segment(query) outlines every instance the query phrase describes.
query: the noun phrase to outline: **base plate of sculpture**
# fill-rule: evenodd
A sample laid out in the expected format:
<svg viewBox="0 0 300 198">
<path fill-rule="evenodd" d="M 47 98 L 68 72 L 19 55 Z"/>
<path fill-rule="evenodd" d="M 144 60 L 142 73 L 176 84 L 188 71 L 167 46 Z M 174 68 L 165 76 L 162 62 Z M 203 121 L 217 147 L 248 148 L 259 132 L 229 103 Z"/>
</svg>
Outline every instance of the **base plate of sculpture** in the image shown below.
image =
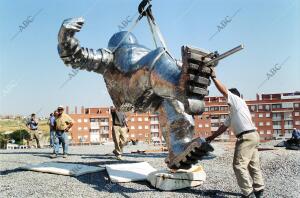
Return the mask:
<svg viewBox="0 0 300 198">
<path fill-rule="evenodd" d="M 161 190 L 165 191 L 169 191 L 181 189 L 185 188 L 198 186 L 202 184 L 206 179 L 206 174 L 201 165 L 194 165 L 194 166 L 187 170 L 183 169 L 174 170 L 170 169 L 166 170 L 161 170 L 150 173 L 147 178 L 148 182 L 154 187 Z"/>
</svg>

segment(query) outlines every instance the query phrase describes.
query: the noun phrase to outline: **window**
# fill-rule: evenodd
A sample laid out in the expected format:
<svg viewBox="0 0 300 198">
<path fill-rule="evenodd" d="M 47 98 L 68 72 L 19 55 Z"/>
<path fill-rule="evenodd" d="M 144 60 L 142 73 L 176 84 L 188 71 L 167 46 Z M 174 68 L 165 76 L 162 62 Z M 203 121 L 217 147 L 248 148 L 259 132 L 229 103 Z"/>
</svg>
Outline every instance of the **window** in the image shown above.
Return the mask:
<svg viewBox="0 0 300 198">
<path fill-rule="evenodd" d="M 139 124 L 138 129 L 142 129 L 142 126 L 140 125 Z"/>
<path fill-rule="evenodd" d="M 281 122 L 279 121 L 273 121 L 273 125 L 278 125 L 276 126 L 281 125 Z"/>
<path fill-rule="evenodd" d="M 295 125 L 300 125 L 300 121 L 295 121 Z"/>
<path fill-rule="evenodd" d="M 282 104 L 278 103 L 280 104 L 272 104 L 272 109 L 275 109 L 282 108 Z"/>
<path fill-rule="evenodd" d="M 210 107 L 210 111 L 219 111 L 219 107 L 217 106 L 212 106 L 214 107 Z"/>
<path fill-rule="evenodd" d="M 146 117 L 145 116 L 144 121 L 148 121 L 148 117 Z"/>
<path fill-rule="evenodd" d="M 294 114 L 295 116 L 299 116 L 300 114 L 300 112 L 295 112 Z"/>
<path fill-rule="evenodd" d="M 152 117 L 151 116 L 150 121 L 159 121 L 158 117 Z"/>
<path fill-rule="evenodd" d="M 220 106 L 220 111 L 227 111 L 228 109 L 228 107 L 226 106 Z"/>
<path fill-rule="evenodd" d="M 209 110 L 209 108 L 207 107 L 205 107 L 205 112 L 208 112 Z"/>
<path fill-rule="evenodd" d="M 263 117 L 263 114 L 261 113 L 260 112 L 258 117 L 261 118 Z"/>
<path fill-rule="evenodd" d="M 269 111 L 270 109 L 270 105 L 265 105 L 265 110 Z"/>
<path fill-rule="evenodd" d="M 80 123 L 81 123 L 81 119 L 78 119 L 77 122 Z"/>
<path fill-rule="evenodd" d="M 297 108 L 299 108 L 299 103 L 294 103 L 294 107 Z"/>
<path fill-rule="evenodd" d="M 293 130 L 285 130 L 285 133 L 288 134 L 292 134 Z"/>
<path fill-rule="evenodd" d="M 141 117 L 138 117 L 138 120 L 139 122 L 143 120 L 142 119 Z"/>
<path fill-rule="evenodd" d="M 256 106 L 255 105 L 251 105 L 250 107 L 250 111 L 256 111 Z"/>
<path fill-rule="evenodd" d="M 79 132 L 81 129 L 82 131 L 82 127 L 78 127 Z"/>
<path fill-rule="evenodd" d="M 211 127 L 219 127 L 219 123 L 211 123 Z"/>
<path fill-rule="evenodd" d="M 268 119 L 270 117 L 270 113 L 266 113 L 266 115 L 265 115 Z"/>
<path fill-rule="evenodd" d="M 258 108 L 260 110 L 264 109 L 263 108 L 263 105 L 259 105 Z"/>
<path fill-rule="evenodd" d="M 267 134 L 271 134 L 271 130 L 267 130 Z"/>
<path fill-rule="evenodd" d="M 266 126 L 270 126 L 270 122 L 266 122 Z"/>
<path fill-rule="evenodd" d="M 158 129 L 159 127 L 159 125 L 150 125 L 150 129 Z"/>
<path fill-rule="evenodd" d="M 147 125 L 145 125 L 145 129 L 149 129 L 149 126 Z"/>
<path fill-rule="evenodd" d="M 133 126 L 129 127 L 132 129 L 135 129 L 135 127 Z"/>
<path fill-rule="evenodd" d="M 87 123 L 88 121 L 88 119 L 84 119 L 84 122 Z"/>
<path fill-rule="evenodd" d="M 281 134 L 281 130 L 274 130 L 274 133 L 278 135 Z"/>
<path fill-rule="evenodd" d="M 209 127 L 209 124 L 205 124 L 205 127 Z"/>
<path fill-rule="evenodd" d="M 84 127 L 84 130 L 88 130 L 88 127 Z"/>
<path fill-rule="evenodd" d="M 201 124 L 198 125 L 200 129 L 201 128 L 204 126 Z"/>
<path fill-rule="evenodd" d="M 255 116 L 255 113 L 251 113 L 251 115 L 254 119 Z"/>
<path fill-rule="evenodd" d="M 259 126 L 264 126 L 264 123 L 263 122 L 259 122 Z"/>
<path fill-rule="evenodd" d="M 262 130 L 258 133 L 263 134 L 264 134 L 264 131 Z"/>
<path fill-rule="evenodd" d="M 284 121 L 284 125 L 292 125 L 293 123 L 293 122 L 289 120 L 290 121 Z"/>
<path fill-rule="evenodd" d="M 273 113 L 272 117 L 275 118 L 281 118 L 281 114 L 279 113 Z"/>
<path fill-rule="evenodd" d="M 131 119 L 131 122 L 134 122 L 135 120 L 133 116 Z"/>
</svg>

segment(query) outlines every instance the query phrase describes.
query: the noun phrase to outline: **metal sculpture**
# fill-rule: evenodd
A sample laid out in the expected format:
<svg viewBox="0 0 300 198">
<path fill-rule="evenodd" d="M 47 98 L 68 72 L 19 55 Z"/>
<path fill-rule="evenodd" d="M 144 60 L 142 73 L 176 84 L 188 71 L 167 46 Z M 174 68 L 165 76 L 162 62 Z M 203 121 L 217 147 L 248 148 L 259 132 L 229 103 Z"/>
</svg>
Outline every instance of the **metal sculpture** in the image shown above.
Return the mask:
<svg viewBox="0 0 300 198">
<path fill-rule="evenodd" d="M 210 83 L 211 66 L 216 66 L 219 60 L 241 49 L 241 47 L 236 48 L 222 55 L 186 46 L 182 46 L 182 56 L 183 62 L 175 61 L 164 47 L 158 47 L 152 50 L 140 44 L 135 36 L 130 32 L 123 31 L 117 33 L 112 36 L 108 43 L 108 47 L 96 50 L 84 48 L 80 46 L 79 42 L 75 37 L 75 33 L 80 31 L 84 23 L 84 19 L 80 17 L 65 20 L 60 29 L 58 36 L 58 51 L 61 58 L 66 65 L 70 65 L 75 69 L 81 69 L 98 73 L 103 75 L 110 96 L 116 108 L 121 111 L 147 112 L 145 111 L 158 112 L 160 115 L 160 123 L 163 135 L 168 146 L 169 152 L 168 156 L 165 161 L 169 168 L 188 168 L 195 163 L 210 151 L 213 151 L 213 147 L 202 138 L 197 138 L 193 139 L 194 133 L 194 122 L 193 115 L 201 115 L 204 111 L 204 96 L 208 95 L 207 87 Z M 145 5 L 140 5 L 139 10 L 141 14 L 139 18 L 145 15 L 150 16 L 151 12 L 150 8 L 144 9 Z"/>
</svg>

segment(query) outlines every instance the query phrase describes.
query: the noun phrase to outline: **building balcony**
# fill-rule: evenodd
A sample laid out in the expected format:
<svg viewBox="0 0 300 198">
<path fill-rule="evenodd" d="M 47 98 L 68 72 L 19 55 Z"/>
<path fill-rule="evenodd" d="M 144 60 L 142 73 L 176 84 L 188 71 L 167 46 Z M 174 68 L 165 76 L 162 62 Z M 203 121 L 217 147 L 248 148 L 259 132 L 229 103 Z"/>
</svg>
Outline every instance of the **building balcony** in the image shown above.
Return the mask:
<svg viewBox="0 0 300 198">
<path fill-rule="evenodd" d="M 159 132 L 159 129 L 150 129 L 150 132 Z"/>
<path fill-rule="evenodd" d="M 281 129 L 281 125 L 273 125 L 273 129 Z"/>
<path fill-rule="evenodd" d="M 150 124 L 159 124 L 159 121 L 150 121 Z"/>
<path fill-rule="evenodd" d="M 107 130 L 103 130 L 105 131 L 101 131 L 100 134 L 109 134 L 109 131 Z"/>
<path fill-rule="evenodd" d="M 211 119 L 211 123 L 219 123 L 219 119 Z"/>
<path fill-rule="evenodd" d="M 280 117 L 272 117 L 272 121 L 281 121 L 282 118 Z"/>
<path fill-rule="evenodd" d="M 109 122 L 100 122 L 100 126 L 109 126 Z"/>
<path fill-rule="evenodd" d="M 283 134 L 285 135 L 278 134 L 274 134 L 273 137 L 274 138 L 277 140 L 280 139 L 290 139 L 291 138 L 291 134 Z"/>
<path fill-rule="evenodd" d="M 284 125 L 284 128 L 287 129 L 293 129 L 294 128 L 293 125 Z"/>
<path fill-rule="evenodd" d="M 220 119 L 220 122 L 225 122 L 225 120 L 227 119 L 224 118 Z"/>
</svg>

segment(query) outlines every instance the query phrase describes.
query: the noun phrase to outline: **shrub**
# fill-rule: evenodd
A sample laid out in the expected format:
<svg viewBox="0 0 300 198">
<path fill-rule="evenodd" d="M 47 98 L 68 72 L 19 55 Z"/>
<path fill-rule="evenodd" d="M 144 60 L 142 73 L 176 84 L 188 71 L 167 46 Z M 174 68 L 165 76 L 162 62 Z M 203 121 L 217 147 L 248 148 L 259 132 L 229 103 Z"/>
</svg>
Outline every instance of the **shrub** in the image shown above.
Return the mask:
<svg viewBox="0 0 300 198">
<path fill-rule="evenodd" d="M 27 130 L 23 129 L 19 130 L 17 130 L 10 134 L 9 135 L 9 139 L 14 139 L 16 144 L 19 144 L 23 142 L 23 139 L 27 140 L 30 139 L 30 135 Z"/>
</svg>

